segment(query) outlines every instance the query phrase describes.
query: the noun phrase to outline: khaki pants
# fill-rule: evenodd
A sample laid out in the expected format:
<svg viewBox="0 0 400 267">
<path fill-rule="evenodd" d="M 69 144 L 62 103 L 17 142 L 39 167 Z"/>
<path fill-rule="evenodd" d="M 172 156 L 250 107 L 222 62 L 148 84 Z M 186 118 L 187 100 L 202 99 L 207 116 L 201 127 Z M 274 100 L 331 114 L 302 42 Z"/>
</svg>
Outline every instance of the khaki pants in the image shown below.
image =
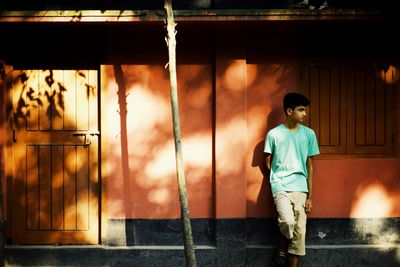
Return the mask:
<svg viewBox="0 0 400 267">
<path fill-rule="evenodd" d="M 278 212 L 278 221 L 280 230 L 283 235 L 289 240 L 288 253 L 295 255 L 301 256 L 305 256 L 305 246 L 306 224 L 306 220 L 305 205 L 307 194 L 303 192 L 291 192 L 279 191 L 273 195 L 275 204 Z"/>
</svg>

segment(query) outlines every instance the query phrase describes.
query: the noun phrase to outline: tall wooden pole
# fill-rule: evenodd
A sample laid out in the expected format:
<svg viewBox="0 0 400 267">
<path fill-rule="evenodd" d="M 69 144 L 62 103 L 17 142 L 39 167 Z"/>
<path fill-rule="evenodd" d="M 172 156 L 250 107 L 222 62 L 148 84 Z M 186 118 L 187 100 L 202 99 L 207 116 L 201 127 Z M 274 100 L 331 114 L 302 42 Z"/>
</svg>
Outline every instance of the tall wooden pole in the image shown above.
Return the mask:
<svg viewBox="0 0 400 267">
<path fill-rule="evenodd" d="M 174 20 L 172 5 L 172 0 L 164 0 L 164 8 L 166 13 L 167 35 L 166 40 L 168 48 L 169 62 L 170 86 L 170 93 L 172 110 L 173 120 L 173 126 L 175 146 L 176 165 L 181 211 L 181 217 L 182 223 L 186 265 L 188 267 L 195 267 L 196 265 L 195 251 L 193 241 L 191 226 L 189 215 L 189 211 L 185 180 L 184 167 L 182 152 L 182 147 L 180 126 L 179 107 L 178 103 L 177 84 L 176 61 L 176 39 L 175 37 L 176 33 L 175 28 L 176 24 Z"/>
</svg>

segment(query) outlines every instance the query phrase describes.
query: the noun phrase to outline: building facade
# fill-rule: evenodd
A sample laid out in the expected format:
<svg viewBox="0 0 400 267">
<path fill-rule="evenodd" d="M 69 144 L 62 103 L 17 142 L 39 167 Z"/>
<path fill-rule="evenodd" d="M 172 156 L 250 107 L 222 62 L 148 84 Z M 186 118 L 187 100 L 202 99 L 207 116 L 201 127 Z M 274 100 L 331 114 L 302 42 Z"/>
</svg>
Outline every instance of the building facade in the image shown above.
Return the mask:
<svg viewBox="0 0 400 267">
<path fill-rule="evenodd" d="M 307 256 L 302 261 L 303 266 L 396 266 L 400 263 L 399 230 L 400 204 L 399 113 L 399 51 L 396 45 L 396 31 L 400 25 L 395 9 L 340 6 L 322 10 L 293 9 L 288 3 L 241 3 L 192 1 L 187 3 L 176 2 L 178 84 L 185 169 L 196 254 L 200 266 L 273 266 L 273 255 L 277 241 L 276 216 L 270 191 L 268 173 L 264 165 L 263 143 L 267 131 L 284 120 L 282 98 L 286 92 L 296 91 L 307 95 L 311 101 L 307 124 L 315 130 L 322 154 L 315 159 L 314 208 L 308 219 L 307 240 Z M 115 2 L 113 6 L 83 2 L 76 8 L 67 4 L 30 6 L 27 12 L 12 2 L 6 2 L 0 14 L 0 58 L 4 63 L 1 129 L 2 154 L 1 159 L 6 244 L 6 262 L 9 266 L 40 265 L 109 266 L 180 266 L 184 265 L 169 93 L 169 76 L 165 66 L 168 60 L 162 5 L 139 3 L 135 6 Z"/>
</svg>

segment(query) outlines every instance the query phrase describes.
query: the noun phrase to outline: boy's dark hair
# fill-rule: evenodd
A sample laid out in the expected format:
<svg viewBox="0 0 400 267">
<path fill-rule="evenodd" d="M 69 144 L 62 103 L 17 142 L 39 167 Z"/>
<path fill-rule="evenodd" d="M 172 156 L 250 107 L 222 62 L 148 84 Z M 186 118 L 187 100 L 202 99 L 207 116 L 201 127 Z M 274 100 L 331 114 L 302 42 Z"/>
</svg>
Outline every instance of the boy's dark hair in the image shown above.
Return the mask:
<svg viewBox="0 0 400 267">
<path fill-rule="evenodd" d="M 286 94 L 283 99 L 283 103 L 285 115 L 286 113 L 288 108 L 294 109 L 298 106 L 305 106 L 305 107 L 309 106 L 310 102 L 308 98 L 305 96 L 301 94 L 293 92 Z"/>
</svg>

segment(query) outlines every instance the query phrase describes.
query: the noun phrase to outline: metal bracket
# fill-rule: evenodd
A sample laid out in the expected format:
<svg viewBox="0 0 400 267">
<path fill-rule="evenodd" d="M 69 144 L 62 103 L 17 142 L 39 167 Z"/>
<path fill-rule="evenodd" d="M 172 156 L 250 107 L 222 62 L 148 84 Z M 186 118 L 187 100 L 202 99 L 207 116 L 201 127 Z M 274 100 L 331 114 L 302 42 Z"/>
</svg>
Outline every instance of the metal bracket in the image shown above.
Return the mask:
<svg viewBox="0 0 400 267">
<path fill-rule="evenodd" d="M 91 143 L 91 141 L 88 135 L 93 136 L 100 136 L 100 132 L 98 131 L 87 131 L 83 132 L 77 132 L 73 133 L 73 136 L 84 136 L 84 140 L 83 145 L 85 148 L 89 146 Z"/>
</svg>

